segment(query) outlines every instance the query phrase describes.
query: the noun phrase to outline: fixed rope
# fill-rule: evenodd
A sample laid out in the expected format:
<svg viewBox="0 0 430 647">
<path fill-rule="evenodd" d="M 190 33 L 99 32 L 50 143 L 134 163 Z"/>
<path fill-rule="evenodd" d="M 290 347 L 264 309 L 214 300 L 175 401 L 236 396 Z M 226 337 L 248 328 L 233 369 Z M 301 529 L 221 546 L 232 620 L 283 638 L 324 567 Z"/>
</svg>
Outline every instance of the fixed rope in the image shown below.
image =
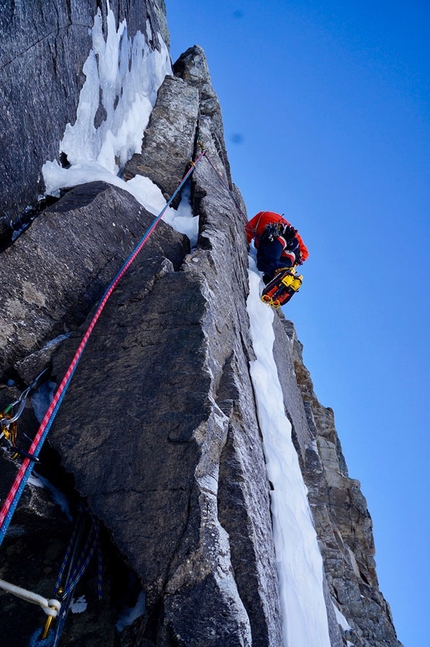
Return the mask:
<svg viewBox="0 0 430 647">
<path fill-rule="evenodd" d="M 202 151 L 187 171 L 176 190 L 150 226 L 134 250 L 108 287 L 96 311 L 65 374 L 43 419 L 33 440 L 28 452 L 31 458 L 25 456 L 0 512 L 0 546 L 3 541 L 21 496 L 34 468 L 34 458 L 39 455 L 45 440 L 57 414 L 69 385 L 91 334 L 113 291 L 136 258 L 156 228 L 165 212 L 184 185 L 205 153 Z"/>
</svg>

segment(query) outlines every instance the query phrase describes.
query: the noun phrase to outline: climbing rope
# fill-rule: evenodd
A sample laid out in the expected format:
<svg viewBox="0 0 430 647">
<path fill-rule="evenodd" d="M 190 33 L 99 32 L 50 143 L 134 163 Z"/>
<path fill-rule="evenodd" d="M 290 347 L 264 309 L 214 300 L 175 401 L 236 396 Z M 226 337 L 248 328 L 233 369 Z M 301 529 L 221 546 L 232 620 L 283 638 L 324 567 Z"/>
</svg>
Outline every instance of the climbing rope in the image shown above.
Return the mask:
<svg viewBox="0 0 430 647">
<path fill-rule="evenodd" d="M 217 176 L 218 179 L 222 186 L 226 189 L 233 201 L 239 213 L 242 217 L 246 225 L 248 221 L 246 214 L 244 213 L 235 196 L 228 185 L 224 180 L 222 176 L 216 168 L 208 155 L 201 137 L 200 129 L 198 125 L 197 132 L 196 141 L 196 145 L 199 147 L 205 158 Z"/>
<path fill-rule="evenodd" d="M 34 458 L 38 456 L 59 409 L 90 336 L 113 291 L 136 258 L 156 228 L 165 212 L 182 188 L 205 153 L 202 151 L 187 171 L 176 190 L 150 226 L 134 250 L 108 287 L 96 311 L 65 374 L 41 423 L 29 450 L 29 457 L 25 457 L 17 474 L 0 512 L 0 546 L 3 541 L 12 518 L 24 489 L 34 467 Z"/>
<path fill-rule="evenodd" d="M 232 191 L 224 180 L 222 176 L 218 171 L 205 150 L 204 149 L 204 154 L 205 158 L 214 171 L 223 187 L 226 189 L 234 203 L 239 213 L 242 217 L 246 225 L 248 222 L 248 220 L 245 213 L 244 213 Z"/>
<path fill-rule="evenodd" d="M 3 541 L 12 518 L 24 489 L 32 472 L 34 465 L 56 416 L 69 385 L 91 334 L 112 293 L 156 228 L 165 212 L 182 188 L 196 167 L 200 160 L 204 157 L 217 175 L 219 181 L 229 194 L 245 223 L 249 222 L 247 218 L 229 187 L 212 162 L 198 135 L 198 141 L 201 151 L 195 160 L 191 160 L 190 167 L 182 179 L 178 187 L 148 229 L 134 250 L 110 284 L 102 298 L 100 303 L 60 384 L 31 444 L 28 453 L 15 449 L 24 459 L 17 474 L 0 512 L 0 546 Z M 20 402 L 19 410 L 21 414 L 25 404 L 24 397 Z M 13 417 L 8 423 L 3 422 L 2 427 L 9 427 L 14 422 Z M 27 393 L 33 388 L 31 384 L 26 391 Z"/>
<path fill-rule="evenodd" d="M 94 315 L 62 380 L 32 442 L 28 453 L 16 447 L 16 423 L 24 411 L 28 396 L 46 370 L 39 374 L 33 382 L 0 416 L 0 440 L 5 439 L 14 452 L 14 458 L 20 454 L 24 459 L 17 474 L 0 512 L 0 546 L 3 541 L 23 491 L 31 475 L 35 463 L 69 386 L 90 336 L 111 295 L 154 231 L 165 212 L 196 168 L 199 161 L 204 157 L 215 172 L 222 186 L 227 190 L 243 220 L 247 223 L 247 218 L 229 187 L 210 159 L 200 140 L 201 152 L 194 161 L 190 160 L 190 166 L 176 190 L 164 206 L 106 290 Z M 98 547 L 98 594 L 101 599 L 101 557 L 98 522 L 88 509 L 92 521 L 89 533 L 79 556 L 77 556 L 81 541 L 84 523 L 82 513 L 73 531 L 55 586 L 55 594 L 61 598 L 62 602 L 54 598 L 49 600 L 39 595 L 0 579 L 0 588 L 30 602 L 40 605 L 48 617 L 43 629 L 38 629 L 31 638 L 29 647 L 57 647 L 72 600 L 72 594 Z M 52 620 L 59 617 L 55 630 L 51 631 Z M 64 584 L 62 583 L 66 569 L 67 573 Z"/>
<path fill-rule="evenodd" d="M 97 586 L 99 599 L 101 599 L 101 554 L 99 542 L 99 525 L 98 521 L 89 509 L 85 505 L 80 505 L 77 520 L 72 532 L 58 576 L 54 587 L 55 597 L 61 600 L 61 607 L 55 628 L 51 627 L 54 617 L 48 617 L 43 628 L 35 631 L 31 639 L 30 647 L 44 647 L 48 645 L 54 647 L 58 645 L 73 598 L 73 594 L 77 585 L 98 548 L 98 577 Z M 91 523 L 87 532 L 88 518 Z"/>
<path fill-rule="evenodd" d="M 54 647 L 58 645 L 73 598 L 72 597 L 77 585 L 94 555 L 97 548 L 99 552 L 97 586 L 99 599 L 101 599 L 101 553 L 99 543 L 99 523 L 91 511 L 86 506 L 80 505 L 78 517 L 68 544 L 54 588 L 54 596 L 51 600 L 33 592 L 0 579 L 0 588 L 28 602 L 39 605 L 48 617 L 43 628 L 35 631 L 30 640 L 30 647 Z M 53 631 L 51 627 L 52 622 L 57 618 L 57 623 Z M 88 519 L 90 523 L 88 530 Z"/>
<path fill-rule="evenodd" d="M 54 587 L 56 596 L 60 591 L 63 598 L 67 598 L 76 587 L 94 554 L 97 547 L 99 547 L 99 525 L 98 521 L 92 513 L 89 508 L 81 506 L 79 512 L 79 517 L 72 534 Z M 76 556 L 83 532 L 86 517 L 90 517 L 91 525 L 85 542 L 78 558 Z M 98 596 L 101 600 L 101 553 L 99 549 L 98 590 Z M 63 584 L 64 573 L 69 564 L 69 570 L 65 581 Z"/>
</svg>

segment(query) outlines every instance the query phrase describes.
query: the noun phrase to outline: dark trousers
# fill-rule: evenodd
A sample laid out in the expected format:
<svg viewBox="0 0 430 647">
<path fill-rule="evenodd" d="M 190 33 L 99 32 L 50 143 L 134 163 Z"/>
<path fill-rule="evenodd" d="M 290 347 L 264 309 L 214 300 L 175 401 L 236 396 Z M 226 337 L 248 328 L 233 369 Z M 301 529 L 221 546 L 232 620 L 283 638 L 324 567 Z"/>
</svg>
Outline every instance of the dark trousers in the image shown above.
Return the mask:
<svg viewBox="0 0 430 647">
<path fill-rule="evenodd" d="M 260 242 L 257 251 L 257 268 L 265 274 L 264 280 L 270 280 L 273 276 L 277 269 L 288 267 L 291 267 L 292 263 L 290 259 L 286 258 L 280 258 L 283 250 L 283 245 L 276 239 L 270 240 L 267 238 L 263 238 Z"/>
</svg>

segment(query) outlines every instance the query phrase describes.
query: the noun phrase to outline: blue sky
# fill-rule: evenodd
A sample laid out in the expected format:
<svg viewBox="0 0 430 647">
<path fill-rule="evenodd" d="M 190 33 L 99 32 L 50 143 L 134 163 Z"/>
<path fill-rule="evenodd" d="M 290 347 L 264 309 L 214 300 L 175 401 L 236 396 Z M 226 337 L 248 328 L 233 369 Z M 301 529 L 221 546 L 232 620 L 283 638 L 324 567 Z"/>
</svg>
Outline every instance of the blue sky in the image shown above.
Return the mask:
<svg viewBox="0 0 430 647">
<path fill-rule="evenodd" d="M 304 267 L 304 287 L 284 311 L 295 323 L 320 402 L 334 409 L 338 429 L 351 476 L 360 480 L 373 519 L 377 551 L 376 557 L 381 589 L 391 606 L 399 638 L 408 647 L 428 647 L 429 526 L 429 422 L 430 311 L 429 296 L 430 260 L 430 3 L 423 1 L 253 0 L 166 0 L 174 61 L 189 45 L 198 44 L 205 48 L 213 83 L 222 104 L 227 145 L 234 179 L 244 195 L 250 215 L 265 209 L 284 213 L 300 231 L 312 254 Z"/>
</svg>

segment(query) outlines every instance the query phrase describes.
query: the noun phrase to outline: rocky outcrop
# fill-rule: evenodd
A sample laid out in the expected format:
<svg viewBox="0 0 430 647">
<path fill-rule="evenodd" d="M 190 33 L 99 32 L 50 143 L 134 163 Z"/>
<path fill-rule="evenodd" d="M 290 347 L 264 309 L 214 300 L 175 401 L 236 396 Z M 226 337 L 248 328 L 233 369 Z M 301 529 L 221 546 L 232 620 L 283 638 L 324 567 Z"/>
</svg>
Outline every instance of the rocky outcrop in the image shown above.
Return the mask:
<svg viewBox="0 0 430 647">
<path fill-rule="evenodd" d="M 64 645 L 119 647 L 282 647 L 282 637 L 279 596 L 270 508 L 270 492 L 249 370 L 253 355 L 246 304 L 248 292 L 248 249 L 238 205 L 246 212 L 240 193 L 232 182 L 225 144 L 220 106 L 212 85 L 203 49 L 196 46 L 184 52 L 164 81 L 143 138 L 141 150 L 124 167 L 125 180 L 144 174 L 168 196 L 176 189 L 192 157 L 204 147 L 216 173 L 204 156 L 194 170 L 190 188 L 193 211 L 200 216 L 199 238 L 192 251 L 187 238 L 161 221 L 111 297 L 92 334 L 52 428 L 38 469 L 51 485 L 45 490 L 34 480 L 26 490 L 7 537 L 0 577 L 50 597 L 72 525 L 66 512 L 53 503 L 53 484 L 67 495 L 72 512 L 83 499 L 102 525 L 104 601 L 96 600 L 97 568 L 92 564 L 76 595 L 85 594 L 89 606 L 85 614 L 71 614 L 64 635 Z M 50 369 L 48 391 L 63 376 L 100 297 L 154 218 L 125 190 L 99 181 L 73 188 L 41 214 L 27 231 L 2 253 L 0 276 L 2 308 L 0 312 L 1 366 L 0 412 L 17 397 L 23 388 L 45 367 Z M 399 647 L 388 606 L 377 586 L 371 520 L 358 481 L 349 478 L 331 411 L 318 403 L 292 324 L 279 314 L 274 317 L 275 355 L 287 413 L 306 483 L 324 563 L 324 582 L 331 647 Z M 5 113 L 9 132 L 33 126 L 35 155 L 5 198 L 6 222 L 43 190 L 40 178 L 41 161 L 56 155 L 65 124 L 73 119 L 82 78 L 81 66 L 91 44 L 86 36 L 78 54 L 72 40 L 91 25 L 96 6 L 66 2 L 51 19 L 46 6 L 5 4 L 1 16 L 7 32 L 34 15 L 35 42 L 42 60 L 28 65 L 29 74 L 35 75 L 41 65 L 58 67 L 45 78 L 54 103 L 30 119 L 23 104 L 22 116 Z M 27 645 L 30 634 L 41 622 L 38 608 L 26 613 L 25 603 L 1 594 L 0 630 L 5 647 Z M 140 28 L 154 47 L 157 24 L 167 37 L 163 0 L 110 2 L 119 21 L 126 16 L 130 31 Z M 13 55 L 3 68 L 9 73 L 28 59 L 21 40 L 0 52 Z M 16 462 L 8 453 L 0 479 L 0 497 L 4 499 L 16 470 Z M 146 598 L 121 633 L 115 627 L 122 606 L 132 607 Z M 32 438 L 38 425 L 28 405 L 20 424 Z M 66 62 L 59 44 L 68 32 L 73 53 Z M 12 179 L 11 151 L 3 151 L 2 163 Z M 22 620 L 18 634 L 9 629 L 18 615 Z M 35 97 L 35 84 L 28 83 L 30 97 Z M 43 142 L 37 128 L 48 133 Z M 53 29 L 42 36 L 50 20 Z"/>
<path fill-rule="evenodd" d="M 181 78 L 191 87 L 197 88 L 199 92 L 200 104 L 200 119 L 205 121 L 210 134 L 211 139 L 219 157 L 222 162 L 225 174 L 230 186 L 232 182 L 229 162 L 226 150 L 224 134 L 224 129 L 220 104 L 217 96 L 212 86 L 206 57 L 202 48 L 195 45 L 182 54 L 173 66 L 175 76 Z"/>
<path fill-rule="evenodd" d="M 124 177 L 128 180 L 132 179 L 136 174 L 148 177 L 163 191 L 166 199 L 172 196 L 189 167 L 189 163 L 193 158 L 196 142 L 196 137 L 199 109 L 199 95 L 198 90 L 179 79 L 171 76 L 167 76 L 159 90 L 156 103 L 154 107 L 144 135 L 144 145 L 141 152 L 134 154 L 124 169 Z M 170 152 L 166 157 L 165 153 L 166 149 Z"/>
</svg>

